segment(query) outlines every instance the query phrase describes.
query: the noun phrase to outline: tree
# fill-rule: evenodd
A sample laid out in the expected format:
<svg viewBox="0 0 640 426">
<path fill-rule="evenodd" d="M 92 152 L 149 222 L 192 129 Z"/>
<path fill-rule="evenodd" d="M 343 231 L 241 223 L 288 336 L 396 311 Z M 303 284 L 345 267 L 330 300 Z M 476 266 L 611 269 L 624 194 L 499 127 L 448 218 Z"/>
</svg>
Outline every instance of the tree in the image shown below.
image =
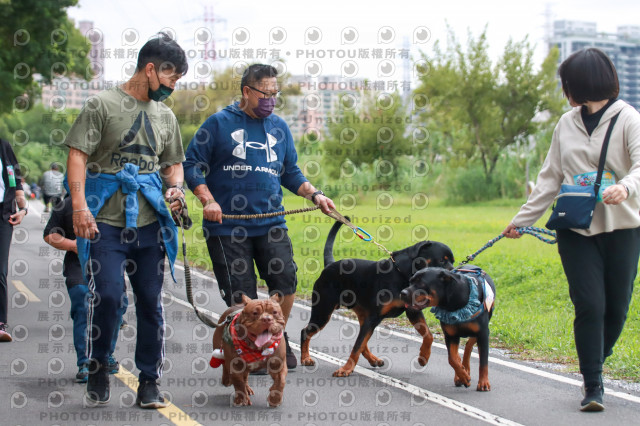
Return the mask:
<svg viewBox="0 0 640 426">
<path fill-rule="evenodd" d="M 429 106 L 420 118 L 436 138 L 448 145 L 442 154 L 451 160 L 451 164 L 460 166 L 481 165 L 486 183 L 490 182 L 498 161 L 507 148 L 527 141 L 528 136 L 535 134 L 540 128 L 554 124 L 562 110 L 563 103 L 555 76 L 558 56 L 557 48 L 551 51 L 538 71 L 534 70 L 533 49 L 526 39 L 519 42 L 509 41 L 497 63 L 493 65 L 488 55 L 486 28 L 476 40 L 470 33 L 465 51 L 450 29 L 446 49 L 442 50 L 437 42 L 432 57 L 422 53 L 423 64 L 430 64 L 420 78 L 420 84 L 414 93 L 428 97 Z M 533 118 L 543 111 L 548 111 L 547 119 L 542 122 Z"/>
<path fill-rule="evenodd" d="M 61 163 L 64 172 L 68 150 L 64 144 L 65 137 L 78 113 L 78 110 L 67 110 L 60 112 L 52 110 L 46 110 L 42 104 L 37 104 L 31 110 L 20 113 L 0 115 L 0 134 L 10 142 L 20 162 L 22 175 L 27 182 L 38 182 L 44 171 L 48 170 L 51 163 L 56 162 Z"/>
<path fill-rule="evenodd" d="M 15 107 L 20 110 L 24 110 L 33 105 L 33 100 L 39 93 L 39 89 L 34 79 L 34 74 L 41 74 L 45 83 L 49 83 L 56 74 L 70 73 L 89 79 L 92 75 L 87 54 L 91 47 L 83 35 L 77 30 L 67 16 L 65 9 L 76 4 L 78 0 L 5 0 L 0 2 L 0 94 L 0 114 L 11 111 Z"/>
<path fill-rule="evenodd" d="M 413 144 L 406 135 L 407 119 L 406 109 L 398 93 L 390 93 L 368 90 L 360 92 L 357 106 L 346 108 L 339 104 L 336 109 L 339 113 L 327 121 L 328 128 L 325 142 L 307 138 L 301 143 L 316 146 L 321 154 L 329 176 L 335 179 L 344 178 L 345 173 L 350 174 L 350 170 L 366 167 L 374 168 L 376 181 L 386 183 L 394 183 L 399 173 L 400 159 L 414 154 Z"/>
</svg>

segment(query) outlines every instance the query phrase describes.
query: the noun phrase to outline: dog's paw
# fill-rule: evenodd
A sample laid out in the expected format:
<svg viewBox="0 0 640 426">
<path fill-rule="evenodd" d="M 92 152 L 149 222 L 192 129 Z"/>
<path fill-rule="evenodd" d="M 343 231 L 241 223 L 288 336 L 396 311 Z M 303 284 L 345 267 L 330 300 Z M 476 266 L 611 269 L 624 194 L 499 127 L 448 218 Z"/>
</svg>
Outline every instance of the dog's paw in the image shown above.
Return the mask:
<svg viewBox="0 0 640 426">
<path fill-rule="evenodd" d="M 384 362 L 382 359 L 376 358 L 374 358 L 368 361 L 372 367 L 380 367 L 384 366 Z"/>
<path fill-rule="evenodd" d="M 464 377 L 461 377 L 456 374 L 454 378 L 454 383 L 456 387 L 462 387 L 460 386 L 470 387 L 470 377 L 467 373 Z"/>
<path fill-rule="evenodd" d="M 271 391 L 270 391 L 267 397 L 267 401 L 269 406 L 272 407 L 277 407 L 281 405 L 283 401 L 283 393 L 277 390 L 273 390 Z"/>
<path fill-rule="evenodd" d="M 301 362 L 300 360 L 301 365 L 306 366 L 313 366 L 315 365 L 315 361 L 310 357 L 306 357 L 308 358 L 301 358 Z"/>
<path fill-rule="evenodd" d="M 492 389 L 488 380 L 485 381 L 479 381 L 477 387 L 476 391 L 482 391 L 484 392 L 489 391 Z"/>
<path fill-rule="evenodd" d="M 234 407 L 248 406 L 252 405 L 251 402 L 250 398 L 244 393 L 240 392 L 236 392 L 234 397 L 233 404 Z"/>
<path fill-rule="evenodd" d="M 419 365 L 423 367 L 427 365 L 429 359 L 422 356 L 418 356 L 418 361 Z"/>
<path fill-rule="evenodd" d="M 354 370 L 350 370 L 344 367 L 341 367 L 333 373 L 333 377 L 346 377 L 350 376 L 353 371 Z"/>
<path fill-rule="evenodd" d="M 247 384 L 245 390 L 246 394 L 249 395 L 254 395 L 254 392 L 252 388 Z"/>
</svg>

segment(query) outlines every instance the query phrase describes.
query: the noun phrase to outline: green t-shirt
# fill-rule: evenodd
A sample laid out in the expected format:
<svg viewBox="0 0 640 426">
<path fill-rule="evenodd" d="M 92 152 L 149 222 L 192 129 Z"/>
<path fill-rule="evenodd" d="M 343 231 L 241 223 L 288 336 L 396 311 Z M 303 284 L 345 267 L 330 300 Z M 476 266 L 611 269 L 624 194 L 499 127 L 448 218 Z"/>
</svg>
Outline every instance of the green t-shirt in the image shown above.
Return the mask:
<svg viewBox="0 0 640 426">
<path fill-rule="evenodd" d="M 164 103 L 152 101 L 146 102 L 137 100 L 118 87 L 90 96 L 66 137 L 65 144 L 88 154 L 87 169 L 92 173 L 102 173 L 115 174 L 121 170 L 126 162 L 139 165 L 139 174 L 147 174 L 157 172 L 160 168 L 180 163 L 185 159 L 178 122 L 172 111 Z M 126 197 L 120 189 L 105 204 L 96 217 L 96 221 L 119 227 L 125 227 L 125 207 Z M 139 191 L 137 195 L 139 207 L 137 226 L 141 227 L 157 221 L 153 208 Z"/>
</svg>

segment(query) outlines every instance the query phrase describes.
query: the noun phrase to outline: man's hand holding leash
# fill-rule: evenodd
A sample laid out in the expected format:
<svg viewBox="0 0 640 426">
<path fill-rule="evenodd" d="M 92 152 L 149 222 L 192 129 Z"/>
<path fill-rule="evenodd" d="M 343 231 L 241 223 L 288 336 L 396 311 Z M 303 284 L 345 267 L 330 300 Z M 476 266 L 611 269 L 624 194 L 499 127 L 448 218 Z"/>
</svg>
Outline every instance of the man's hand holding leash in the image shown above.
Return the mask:
<svg viewBox="0 0 640 426">
<path fill-rule="evenodd" d="M 315 204 L 313 205 L 319 206 L 322 212 L 328 215 L 331 213 L 332 209 L 335 209 L 335 205 L 331 199 L 325 196 L 322 190 L 318 190 L 312 185 L 308 182 L 304 182 L 300 187 L 297 193 L 298 195 L 311 200 Z"/>
</svg>

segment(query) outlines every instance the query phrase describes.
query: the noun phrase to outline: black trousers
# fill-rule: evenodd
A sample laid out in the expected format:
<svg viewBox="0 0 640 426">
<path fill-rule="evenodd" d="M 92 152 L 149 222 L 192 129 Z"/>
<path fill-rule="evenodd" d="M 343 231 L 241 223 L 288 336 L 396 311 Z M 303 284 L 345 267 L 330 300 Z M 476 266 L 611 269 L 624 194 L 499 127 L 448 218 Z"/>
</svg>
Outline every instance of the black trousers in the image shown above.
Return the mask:
<svg viewBox="0 0 640 426">
<path fill-rule="evenodd" d="M 8 285 L 7 281 L 9 258 L 9 251 L 12 237 L 13 227 L 9 222 L 0 218 L 0 323 L 7 323 L 8 319 Z"/>
<path fill-rule="evenodd" d="M 257 278 L 255 272 L 254 263 L 257 268 L 261 278 L 265 280 L 270 293 L 277 292 L 284 296 L 296 293 L 297 281 L 297 267 L 293 259 L 293 251 L 291 241 L 285 229 L 273 226 L 266 235 L 238 239 L 230 236 L 208 236 L 207 241 L 208 248 L 221 296 L 228 306 L 239 303 L 243 293 L 253 299 L 257 299 Z"/>
<path fill-rule="evenodd" d="M 557 232 L 558 249 L 569 285 L 570 296 L 575 308 L 574 331 L 576 347 L 581 371 L 586 384 L 599 382 L 605 359 L 612 354 L 613 348 L 622 331 L 627 315 L 630 303 L 640 255 L 640 228 L 619 230 L 587 237 L 570 230 L 561 230 Z"/>
</svg>

